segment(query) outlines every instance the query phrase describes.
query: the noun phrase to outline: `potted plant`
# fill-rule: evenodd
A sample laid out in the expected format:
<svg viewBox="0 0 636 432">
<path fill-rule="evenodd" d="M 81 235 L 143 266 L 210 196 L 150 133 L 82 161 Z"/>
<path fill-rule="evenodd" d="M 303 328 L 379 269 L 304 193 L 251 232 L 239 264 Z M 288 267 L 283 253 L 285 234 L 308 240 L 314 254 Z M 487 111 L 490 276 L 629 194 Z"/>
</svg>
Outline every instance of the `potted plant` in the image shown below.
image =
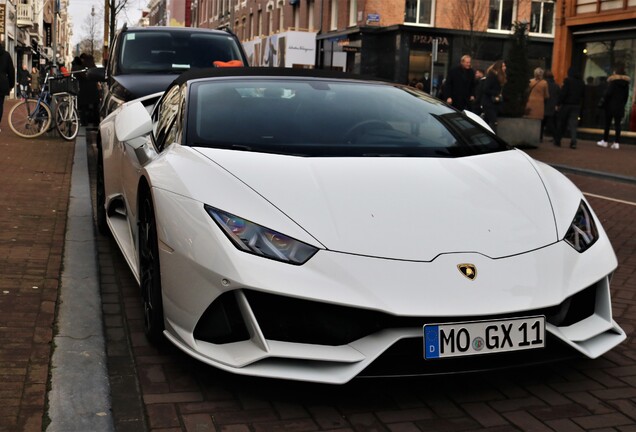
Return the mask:
<svg viewBox="0 0 636 432">
<path fill-rule="evenodd" d="M 510 44 L 506 64 L 507 82 L 503 90 L 504 102 L 501 115 L 498 121 L 498 134 L 511 145 L 518 146 L 537 146 L 540 133 L 540 120 L 523 118 L 528 95 L 527 90 L 532 73 L 528 60 L 528 22 L 513 22 L 513 31 L 510 37 Z"/>
</svg>

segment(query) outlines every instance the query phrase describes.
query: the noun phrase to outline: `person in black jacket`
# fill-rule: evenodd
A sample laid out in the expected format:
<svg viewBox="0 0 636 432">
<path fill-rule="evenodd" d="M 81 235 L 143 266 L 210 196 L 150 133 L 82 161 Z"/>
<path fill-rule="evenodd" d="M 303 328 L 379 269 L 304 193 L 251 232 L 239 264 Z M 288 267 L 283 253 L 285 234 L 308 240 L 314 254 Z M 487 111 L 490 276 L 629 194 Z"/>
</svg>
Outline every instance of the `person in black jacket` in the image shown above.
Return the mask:
<svg viewBox="0 0 636 432">
<path fill-rule="evenodd" d="M 556 133 L 554 139 L 554 143 L 557 147 L 561 145 L 561 139 L 568 128 L 570 132 L 570 147 L 576 150 L 577 142 L 577 133 L 578 119 L 580 115 L 585 86 L 579 74 L 573 66 L 568 71 L 568 76 L 564 81 L 555 110 L 558 112 Z"/>
<path fill-rule="evenodd" d="M 544 133 L 545 133 L 554 139 L 556 126 L 556 105 L 560 95 L 560 88 L 554 79 L 554 73 L 550 70 L 545 70 L 544 77 L 548 84 L 549 98 L 545 101 L 544 110 L 544 118 L 541 127 L 541 142 L 543 139 Z"/>
<path fill-rule="evenodd" d="M 5 96 L 8 96 L 11 90 L 15 85 L 15 74 L 14 65 L 11 57 L 4 47 L 4 43 L 0 41 L 0 122 L 2 119 Z"/>
<path fill-rule="evenodd" d="M 503 103 L 502 90 L 506 82 L 506 65 L 504 61 L 499 60 L 489 67 L 486 73 L 486 78 L 481 89 L 481 105 L 483 110 L 484 118 L 487 123 L 496 134 L 497 128 L 498 114 Z"/>
<path fill-rule="evenodd" d="M 615 140 L 610 149 L 618 150 L 621 137 L 621 125 L 622 119 L 625 113 L 625 106 L 628 100 L 630 77 L 625 74 L 625 67 L 620 63 L 615 69 L 613 74 L 607 79 L 608 85 L 603 97 L 602 107 L 605 115 L 605 125 L 603 139 L 596 144 L 602 147 L 608 147 L 609 132 L 612 120 L 614 120 L 615 132 Z"/>
<path fill-rule="evenodd" d="M 474 102 L 474 95 L 475 73 L 471 66 L 471 57 L 468 55 L 463 55 L 459 65 L 451 69 L 447 78 L 443 86 L 443 98 L 449 104 L 461 111 L 467 108 L 470 102 Z"/>
</svg>

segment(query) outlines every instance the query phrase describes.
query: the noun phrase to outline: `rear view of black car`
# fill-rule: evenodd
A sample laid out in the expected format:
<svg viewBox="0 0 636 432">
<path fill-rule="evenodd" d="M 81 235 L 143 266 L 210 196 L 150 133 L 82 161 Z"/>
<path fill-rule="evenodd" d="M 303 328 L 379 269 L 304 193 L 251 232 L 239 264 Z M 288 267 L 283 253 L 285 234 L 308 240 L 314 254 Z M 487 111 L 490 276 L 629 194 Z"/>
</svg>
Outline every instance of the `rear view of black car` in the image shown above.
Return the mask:
<svg viewBox="0 0 636 432">
<path fill-rule="evenodd" d="M 224 31 L 194 28 L 150 27 L 129 28 L 125 27 L 118 32 L 112 47 L 106 68 L 98 68 L 89 75 L 104 82 L 99 117 L 104 118 L 121 104 L 130 100 L 162 91 L 181 73 L 192 68 L 208 68 L 219 62 L 247 65 L 247 60 L 239 40 L 234 34 Z"/>
</svg>

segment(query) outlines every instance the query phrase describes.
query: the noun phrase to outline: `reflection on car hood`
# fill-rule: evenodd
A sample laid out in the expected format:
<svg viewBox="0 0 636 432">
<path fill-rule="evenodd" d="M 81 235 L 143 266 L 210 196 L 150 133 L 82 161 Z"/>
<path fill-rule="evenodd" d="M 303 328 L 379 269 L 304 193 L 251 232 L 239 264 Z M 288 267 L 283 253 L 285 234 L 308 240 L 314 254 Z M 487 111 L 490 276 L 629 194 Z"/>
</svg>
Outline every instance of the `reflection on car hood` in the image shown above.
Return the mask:
<svg viewBox="0 0 636 432">
<path fill-rule="evenodd" d="M 462 252 L 477 252 L 495 258 L 517 254 L 545 246 L 557 241 L 555 222 L 550 202 L 543 183 L 531 163 L 522 152 L 514 150 L 478 156 L 459 158 L 309 158 L 202 148 L 197 150 L 219 164 L 270 202 L 302 227 L 330 250 L 383 258 L 429 261 L 441 253 Z M 256 221 L 259 215 L 238 215 Z"/>
<path fill-rule="evenodd" d="M 129 92 L 131 96 L 130 100 L 138 98 L 165 90 L 169 85 L 179 75 L 175 74 L 138 74 L 134 75 L 119 75 L 112 78 Z"/>
</svg>

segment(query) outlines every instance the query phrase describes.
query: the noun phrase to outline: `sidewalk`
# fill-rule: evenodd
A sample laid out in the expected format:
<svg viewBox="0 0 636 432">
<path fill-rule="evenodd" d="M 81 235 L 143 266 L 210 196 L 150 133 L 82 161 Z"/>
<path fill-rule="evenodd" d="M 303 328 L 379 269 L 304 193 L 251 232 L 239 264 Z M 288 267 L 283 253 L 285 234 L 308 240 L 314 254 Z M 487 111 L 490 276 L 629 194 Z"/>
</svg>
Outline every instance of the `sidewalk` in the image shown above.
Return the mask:
<svg viewBox="0 0 636 432">
<path fill-rule="evenodd" d="M 564 172 L 574 172 L 588 175 L 592 175 L 624 181 L 636 184 L 636 145 L 623 144 L 619 150 L 598 147 L 595 141 L 579 140 L 576 149 L 569 149 L 569 140 L 564 139 L 561 147 L 557 147 L 547 140 L 539 145 L 537 149 L 522 149 L 534 158 L 552 165 Z"/>
<path fill-rule="evenodd" d="M 8 112 L 15 101 L 6 101 L 0 136 L 0 181 L 2 185 L 0 192 L 0 334 L 0 432 L 26 431 L 40 432 L 56 414 L 47 409 L 47 396 L 58 393 L 56 397 L 72 401 L 97 392 L 90 380 L 61 379 L 58 367 L 50 368 L 52 351 L 64 348 L 52 340 L 64 334 L 57 326 L 68 319 L 60 305 L 61 285 L 72 278 L 68 273 L 71 269 L 66 260 L 72 257 L 72 264 L 95 259 L 89 251 L 77 256 L 84 243 L 72 245 L 76 238 L 68 235 L 74 224 L 72 217 L 77 212 L 81 218 L 92 221 L 90 197 L 76 191 L 74 186 L 87 187 L 86 168 L 86 142 L 82 134 L 74 144 L 51 135 L 32 140 L 22 139 L 13 134 L 7 123 Z M 579 141 L 577 150 L 571 150 L 565 140 L 564 147 L 558 148 L 549 143 L 543 143 L 538 148 L 524 150 L 534 158 L 573 172 L 617 179 L 636 184 L 636 145 L 625 145 L 618 151 L 597 147 L 593 141 Z M 107 408 L 96 410 L 88 418 L 73 404 L 63 407 L 65 416 L 76 418 L 78 431 L 86 424 L 81 421 L 93 421 L 95 431 L 99 426 L 109 429 Z M 77 308 L 68 313 L 82 316 L 99 324 L 99 311 L 93 315 Z M 92 357 L 93 362 L 105 364 L 104 358 L 98 358 L 98 353 L 83 350 L 75 353 L 82 358 Z M 93 373 L 83 365 L 68 360 L 68 366 L 80 372 Z M 83 287 L 97 282 L 97 274 L 84 277 Z M 56 380 L 73 385 L 60 393 Z M 50 372 L 54 385 L 51 394 L 47 395 Z M 69 201 L 82 208 L 77 210 L 69 206 Z M 84 226 L 84 234 L 93 232 Z"/>
<path fill-rule="evenodd" d="M 15 101 L 9 100 L 5 103 L 0 135 L 0 210 L 0 431 L 41 431 L 45 420 L 45 404 L 54 329 L 64 248 L 70 187 L 72 174 L 74 144 L 61 139 L 45 136 L 31 140 L 19 138 L 10 129 L 7 122 L 8 113 Z"/>
</svg>

